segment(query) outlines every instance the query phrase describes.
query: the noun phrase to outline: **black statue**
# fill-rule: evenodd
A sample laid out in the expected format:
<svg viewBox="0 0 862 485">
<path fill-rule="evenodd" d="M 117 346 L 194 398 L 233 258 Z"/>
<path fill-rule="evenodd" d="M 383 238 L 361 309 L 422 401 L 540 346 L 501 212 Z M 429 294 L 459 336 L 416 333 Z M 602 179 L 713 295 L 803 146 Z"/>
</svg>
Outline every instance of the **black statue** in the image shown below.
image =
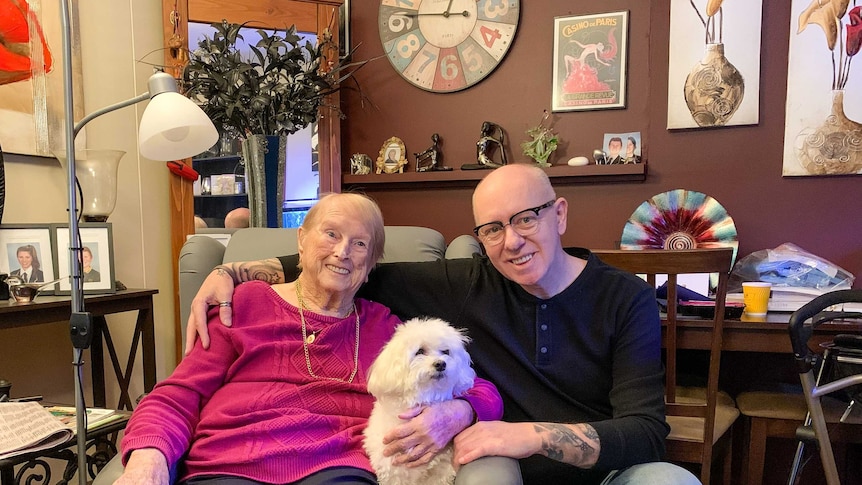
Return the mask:
<svg viewBox="0 0 862 485">
<path fill-rule="evenodd" d="M 446 167 L 442 165 L 442 153 L 439 147 L 440 138 L 439 134 L 435 133 L 431 136 L 432 142 L 432 146 L 425 150 L 419 153 L 414 153 L 414 157 L 416 158 L 416 172 L 435 171 L 451 171 L 452 167 Z"/>
<path fill-rule="evenodd" d="M 465 170 L 478 169 L 487 169 L 498 168 L 507 164 L 507 156 L 505 150 L 505 136 L 501 127 L 489 121 L 484 121 L 481 130 L 481 136 L 477 143 L 477 164 L 466 164 L 460 168 Z M 499 162 L 495 162 L 493 159 L 496 153 L 499 153 Z"/>
</svg>

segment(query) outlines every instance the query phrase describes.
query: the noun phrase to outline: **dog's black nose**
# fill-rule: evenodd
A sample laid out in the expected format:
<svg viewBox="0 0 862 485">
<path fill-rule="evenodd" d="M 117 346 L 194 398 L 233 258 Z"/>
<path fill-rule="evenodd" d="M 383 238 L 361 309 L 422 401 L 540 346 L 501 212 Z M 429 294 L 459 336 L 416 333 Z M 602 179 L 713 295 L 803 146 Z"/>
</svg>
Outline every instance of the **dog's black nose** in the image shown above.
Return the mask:
<svg viewBox="0 0 862 485">
<path fill-rule="evenodd" d="M 444 361 L 435 361 L 434 366 L 435 370 L 439 372 L 445 371 L 446 367 L 446 362 Z"/>
</svg>

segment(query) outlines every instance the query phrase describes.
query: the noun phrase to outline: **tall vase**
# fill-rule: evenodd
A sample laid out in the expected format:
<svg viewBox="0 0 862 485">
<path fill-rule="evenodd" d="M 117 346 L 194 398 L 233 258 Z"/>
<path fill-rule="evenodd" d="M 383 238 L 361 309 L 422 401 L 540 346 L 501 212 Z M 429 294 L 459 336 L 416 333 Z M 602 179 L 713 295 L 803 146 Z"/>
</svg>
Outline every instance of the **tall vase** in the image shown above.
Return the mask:
<svg viewBox="0 0 862 485">
<path fill-rule="evenodd" d="M 832 101 L 831 112 L 817 128 L 804 130 L 800 135 L 797 142 L 797 156 L 800 162 L 809 174 L 816 175 L 829 175 L 852 174 L 862 170 L 862 124 L 849 119 L 844 112 L 844 90 L 833 90 L 832 95 Z"/>
<path fill-rule="evenodd" d="M 738 108 L 742 101 L 744 93 L 744 80 L 740 72 L 727 59 L 724 54 L 724 44 L 706 44 L 705 54 L 702 60 L 694 66 L 686 79 L 684 87 L 684 95 L 687 106 L 695 122 L 701 127 L 724 126 Z"/>
<path fill-rule="evenodd" d="M 283 227 L 282 219 L 284 195 L 284 183 L 286 160 L 286 136 L 277 136 L 252 135 L 242 141 L 242 152 L 246 167 L 246 180 L 249 203 L 251 227 Z"/>
</svg>

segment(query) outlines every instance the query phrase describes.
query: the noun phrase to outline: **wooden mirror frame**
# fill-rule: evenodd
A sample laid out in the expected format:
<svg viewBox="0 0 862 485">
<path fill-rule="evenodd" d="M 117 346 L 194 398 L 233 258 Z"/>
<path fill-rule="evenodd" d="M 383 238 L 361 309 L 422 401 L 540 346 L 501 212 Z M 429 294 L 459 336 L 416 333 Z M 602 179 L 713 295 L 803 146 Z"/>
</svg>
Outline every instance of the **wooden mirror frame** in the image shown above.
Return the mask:
<svg viewBox="0 0 862 485">
<path fill-rule="evenodd" d="M 188 21 L 209 23 L 224 20 L 234 23 L 246 23 L 251 27 L 274 27 L 295 25 L 299 31 L 316 32 L 319 38 L 325 34 L 331 35 L 336 44 L 333 56 L 338 56 L 337 47 L 340 43 L 339 22 L 340 8 L 344 0 L 162 0 L 166 71 L 176 78 L 180 77 L 188 58 L 185 49 L 188 44 Z M 170 217 L 173 270 L 175 313 L 176 363 L 182 359 L 184 338 L 180 321 L 178 267 L 178 256 L 187 236 L 194 233 L 194 204 L 192 182 L 177 176 L 171 176 L 169 189 L 171 198 Z M 322 108 L 318 123 L 319 137 L 319 174 L 320 192 L 341 192 L 341 149 L 339 116 L 326 108 Z M 326 105 L 335 107 L 341 103 L 337 92 L 327 98 Z M 186 159 L 184 163 L 191 165 L 191 159 Z"/>
</svg>

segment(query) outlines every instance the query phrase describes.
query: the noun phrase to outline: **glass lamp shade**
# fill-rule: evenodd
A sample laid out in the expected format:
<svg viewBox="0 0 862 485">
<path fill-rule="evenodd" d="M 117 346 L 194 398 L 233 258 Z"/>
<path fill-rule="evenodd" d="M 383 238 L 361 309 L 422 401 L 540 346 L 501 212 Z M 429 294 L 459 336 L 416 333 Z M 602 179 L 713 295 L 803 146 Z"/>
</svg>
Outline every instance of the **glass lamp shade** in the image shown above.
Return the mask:
<svg viewBox="0 0 862 485">
<path fill-rule="evenodd" d="M 89 222 L 105 222 L 115 208 L 117 197 L 117 189 L 118 167 L 120 160 L 126 152 L 118 150 L 89 150 L 76 150 L 75 161 L 76 176 L 81 186 L 83 198 L 81 208 L 83 220 Z M 66 154 L 55 154 L 61 164 L 66 167 Z"/>
<path fill-rule="evenodd" d="M 184 159 L 205 151 L 218 141 L 218 133 L 209 117 L 191 100 L 175 92 L 168 91 L 155 95 L 150 101 L 142 117 L 139 129 L 140 151 L 143 156 L 150 159 L 167 161 Z"/>
</svg>

